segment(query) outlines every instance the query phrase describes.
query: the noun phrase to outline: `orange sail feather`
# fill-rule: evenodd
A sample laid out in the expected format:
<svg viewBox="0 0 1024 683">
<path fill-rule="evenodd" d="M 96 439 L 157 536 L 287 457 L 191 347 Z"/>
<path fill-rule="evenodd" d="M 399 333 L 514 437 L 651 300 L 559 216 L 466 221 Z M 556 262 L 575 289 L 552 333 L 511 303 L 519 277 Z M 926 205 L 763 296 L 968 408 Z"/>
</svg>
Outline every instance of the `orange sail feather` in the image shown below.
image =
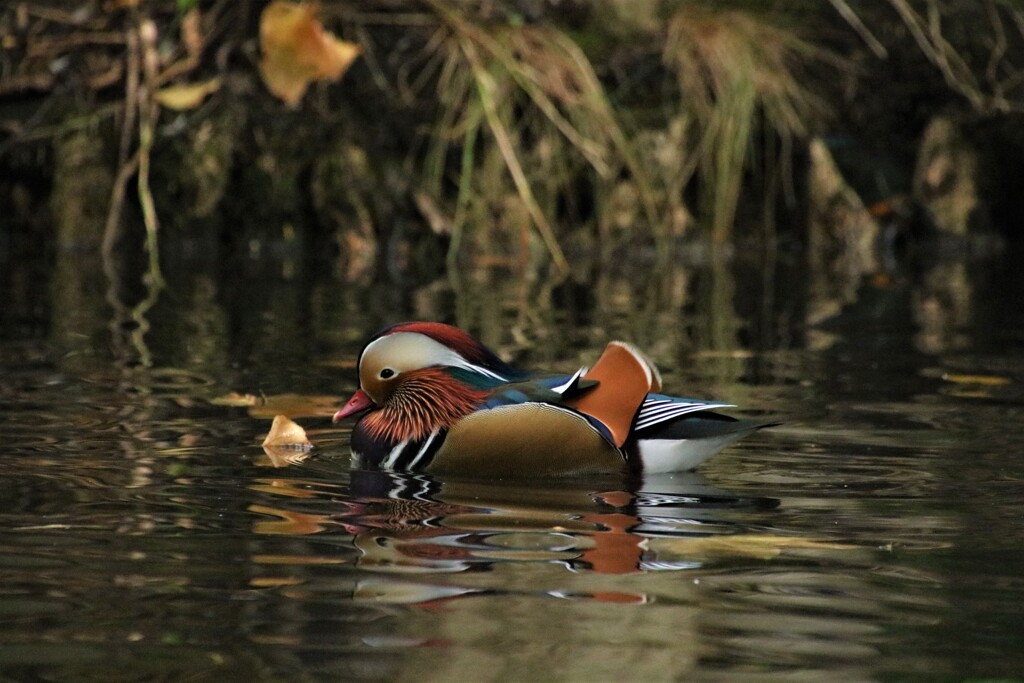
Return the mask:
<svg viewBox="0 0 1024 683">
<path fill-rule="evenodd" d="M 595 365 L 584 375 L 584 379 L 599 381 L 598 387 L 567 403 L 575 409 L 598 420 L 609 429 L 616 446 L 622 447 L 628 437 L 635 416 L 648 393 L 661 387 L 660 376 L 653 364 L 631 345 L 624 342 L 614 341 L 609 343 Z"/>
</svg>

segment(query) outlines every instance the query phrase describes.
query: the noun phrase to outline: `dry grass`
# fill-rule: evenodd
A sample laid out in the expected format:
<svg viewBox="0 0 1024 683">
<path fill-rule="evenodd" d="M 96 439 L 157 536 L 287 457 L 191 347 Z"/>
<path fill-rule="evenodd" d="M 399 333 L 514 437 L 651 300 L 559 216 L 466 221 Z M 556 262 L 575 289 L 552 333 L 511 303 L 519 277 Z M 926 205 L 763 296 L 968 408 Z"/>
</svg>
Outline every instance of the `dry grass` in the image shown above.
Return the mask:
<svg viewBox="0 0 1024 683">
<path fill-rule="evenodd" d="M 529 25 L 480 21 L 469 5 L 426 0 L 439 24 L 428 45 L 435 68 L 439 111 L 424 169 L 429 194 L 443 200 L 447 186 L 458 187 L 453 209 L 450 261 L 460 251 L 467 226 L 479 224 L 508 187 L 519 197 L 533 227 L 560 270 L 568 269 L 559 233 L 554 224 L 555 204 L 574 192 L 581 177 L 591 184 L 599 213 L 612 185 L 626 183 L 642 209 L 631 229 L 647 229 L 644 236 L 664 248 L 685 222 L 684 192 L 696 182 L 701 191 L 701 223 L 709 226 L 715 243 L 728 239 L 753 149 L 761 139 L 783 140 L 771 150 L 789 150 L 793 139 L 805 137 L 827 109 L 805 79 L 805 66 L 835 59 L 795 33 L 751 12 L 707 10 L 706 3 L 647 3 L 643 18 L 626 29 L 660 51 L 666 75 L 676 86 L 677 102 L 666 110 L 660 130 L 628 131 L 587 56 L 567 34 L 549 23 Z M 624 26 L 629 20 L 622 7 L 609 0 L 604 14 L 622 14 Z M 668 22 L 650 20 L 659 13 L 668 12 Z M 633 141 L 654 141 L 638 152 Z M 609 221 L 597 215 L 599 226 Z"/>
<path fill-rule="evenodd" d="M 459 149 L 460 161 L 455 181 L 458 191 L 453 221 L 452 256 L 458 251 L 463 230 L 480 215 L 469 210 L 474 195 L 494 193 L 494 176 L 479 177 L 487 166 L 488 142 L 500 153 L 503 168 L 558 269 L 569 270 L 551 215 L 558 198 L 569 193 L 580 173 L 589 173 L 596 185 L 615 177 L 625 168 L 636 182 L 646 211 L 651 218 L 657 213 L 645 170 L 638 163 L 617 116 L 588 58 L 566 34 L 550 26 L 475 23 L 452 5 L 438 0 L 427 0 L 441 22 L 431 43 L 441 58 L 436 88 L 441 107 L 425 169 L 434 194 L 441 195 L 453 147 Z"/>
<path fill-rule="evenodd" d="M 690 172 L 699 175 L 705 213 L 709 218 L 714 242 L 723 242 L 729 236 L 752 148 L 760 132 L 781 137 L 784 142 L 806 136 L 828 108 L 808 84 L 803 72 L 808 64 L 834 60 L 832 56 L 802 39 L 795 33 L 752 13 L 733 11 L 713 11 L 688 3 L 679 8 L 670 20 L 663 52 L 664 65 L 675 75 L 678 86 L 680 114 L 692 132 L 691 165 L 684 170 L 680 182 L 688 182 Z"/>
</svg>

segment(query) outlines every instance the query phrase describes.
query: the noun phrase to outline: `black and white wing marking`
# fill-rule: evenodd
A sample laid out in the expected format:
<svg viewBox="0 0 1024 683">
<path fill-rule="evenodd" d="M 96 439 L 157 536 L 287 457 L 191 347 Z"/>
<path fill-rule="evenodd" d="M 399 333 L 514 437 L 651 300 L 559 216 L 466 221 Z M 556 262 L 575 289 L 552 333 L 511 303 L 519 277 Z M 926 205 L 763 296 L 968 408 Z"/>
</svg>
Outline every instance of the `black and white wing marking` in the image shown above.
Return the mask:
<svg viewBox="0 0 1024 683">
<path fill-rule="evenodd" d="M 642 430 L 664 422 L 670 421 L 685 415 L 697 412 L 716 409 L 736 407 L 732 404 L 710 402 L 676 398 L 657 394 L 650 394 L 642 404 L 635 420 L 634 431 Z"/>
</svg>

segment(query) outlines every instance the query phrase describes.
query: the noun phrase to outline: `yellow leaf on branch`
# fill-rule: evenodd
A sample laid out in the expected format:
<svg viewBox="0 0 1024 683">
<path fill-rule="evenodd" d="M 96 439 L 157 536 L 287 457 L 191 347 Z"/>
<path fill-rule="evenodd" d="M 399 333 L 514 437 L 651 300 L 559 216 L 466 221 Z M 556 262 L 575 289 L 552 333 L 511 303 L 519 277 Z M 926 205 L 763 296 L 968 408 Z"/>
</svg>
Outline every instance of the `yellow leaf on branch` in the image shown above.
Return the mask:
<svg viewBox="0 0 1024 683">
<path fill-rule="evenodd" d="M 310 3 L 295 3 L 275 0 L 263 11 L 260 21 L 260 37 L 263 59 L 260 65 L 261 75 L 267 87 L 273 94 L 292 106 L 298 103 L 311 82 L 319 80 L 339 80 L 362 51 L 358 45 L 338 39 L 330 31 L 325 31 L 317 18 L 317 7 Z"/>
</svg>

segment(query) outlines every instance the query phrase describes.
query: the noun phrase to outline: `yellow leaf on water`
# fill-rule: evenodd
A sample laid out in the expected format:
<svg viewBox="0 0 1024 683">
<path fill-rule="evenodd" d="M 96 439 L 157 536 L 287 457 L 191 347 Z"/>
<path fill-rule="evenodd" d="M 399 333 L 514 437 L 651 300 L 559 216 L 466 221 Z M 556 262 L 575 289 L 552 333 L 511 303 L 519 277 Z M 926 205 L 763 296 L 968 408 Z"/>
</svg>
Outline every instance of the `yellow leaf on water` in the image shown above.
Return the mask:
<svg viewBox="0 0 1024 683">
<path fill-rule="evenodd" d="M 260 399 L 254 395 L 250 394 L 243 395 L 236 392 L 233 392 L 224 396 L 214 398 L 210 400 L 210 404 L 235 407 L 246 407 L 256 405 Z"/>
<path fill-rule="evenodd" d="M 297 565 L 329 565 L 344 564 L 348 560 L 338 557 L 329 557 L 310 555 L 269 555 L 253 555 L 250 561 L 256 564 L 274 564 Z"/>
<path fill-rule="evenodd" d="M 300 585 L 306 581 L 306 579 L 295 577 L 251 577 L 249 585 L 253 587 L 267 588 L 276 587 Z"/>
<path fill-rule="evenodd" d="M 284 415 L 277 415 L 274 419 L 270 430 L 263 443 L 263 447 L 272 447 L 287 446 L 307 448 L 311 446 L 304 429 L 299 425 Z"/>
<path fill-rule="evenodd" d="M 298 417 L 330 417 L 336 412 L 342 403 L 338 396 L 311 395 L 297 394 L 278 394 L 280 395 L 262 396 L 249 406 L 249 415 L 256 418 L 270 418 L 279 414 L 283 414 L 293 418 Z"/>
<path fill-rule="evenodd" d="M 659 551 L 669 551 L 692 556 L 700 556 L 751 557 L 759 559 L 770 559 L 788 551 L 853 550 L 856 546 L 803 537 L 795 537 L 772 535 L 738 534 L 695 538 L 663 538 L 651 543 L 652 548 Z"/>
<path fill-rule="evenodd" d="M 233 407 L 247 407 L 250 417 L 270 419 L 281 413 L 293 418 L 298 417 L 331 417 L 343 403 L 338 396 L 294 394 L 260 395 L 233 393 L 210 399 L 210 404 Z"/>
<path fill-rule="evenodd" d="M 193 109 L 200 105 L 206 97 L 219 89 L 221 85 L 221 79 L 216 77 L 197 83 L 190 83 L 169 85 L 157 91 L 154 96 L 161 105 L 170 109 L 181 111 Z"/>
<path fill-rule="evenodd" d="M 266 7 L 260 18 L 260 38 L 263 57 L 260 66 L 261 74 L 268 90 L 291 106 L 297 104 L 311 82 L 319 80 L 339 80 L 362 51 L 359 46 L 339 39 L 323 28 L 316 16 L 316 6 L 309 3 L 295 3 L 276 0 Z"/>
<path fill-rule="evenodd" d="M 976 399 L 990 399 L 994 397 L 990 390 L 976 389 L 971 390 L 967 389 L 953 389 L 946 393 L 946 395 L 957 398 Z"/>
<path fill-rule="evenodd" d="M 947 373 L 942 375 L 942 379 L 949 382 L 960 384 L 971 384 L 989 386 L 999 386 L 1006 385 L 1011 383 L 1008 378 L 997 376 L 984 375 L 962 374 L 951 374 Z"/>
</svg>

